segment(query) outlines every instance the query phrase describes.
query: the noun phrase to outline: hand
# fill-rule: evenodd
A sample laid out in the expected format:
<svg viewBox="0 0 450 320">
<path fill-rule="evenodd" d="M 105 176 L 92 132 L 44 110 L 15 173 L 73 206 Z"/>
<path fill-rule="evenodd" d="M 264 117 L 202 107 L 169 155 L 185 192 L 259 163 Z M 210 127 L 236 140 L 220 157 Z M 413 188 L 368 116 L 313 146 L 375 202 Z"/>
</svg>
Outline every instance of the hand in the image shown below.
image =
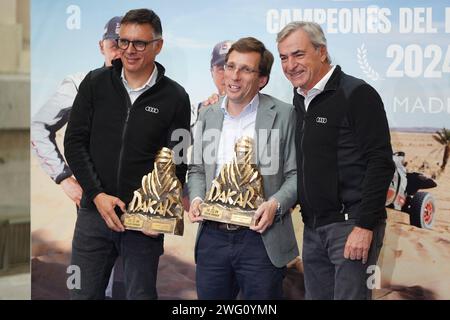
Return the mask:
<svg viewBox="0 0 450 320">
<path fill-rule="evenodd" d="M 202 102 L 201 106 L 204 107 L 209 106 L 218 102 L 220 97 L 219 94 L 215 93 L 213 93 L 208 99 Z"/>
<path fill-rule="evenodd" d="M 119 198 L 105 194 L 106 193 L 100 193 L 94 198 L 94 202 L 97 208 L 97 209 L 109 228 L 117 232 L 124 232 L 125 229 L 116 213 L 115 214 L 114 208 L 118 205 L 125 214 L 126 209 L 124 204 Z"/>
<path fill-rule="evenodd" d="M 77 180 L 72 177 L 68 177 L 60 182 L 60 185 L 64 192 L 77 206 L 78 207 L 80 206 L 80 202 L 82 195 L 82 189 Z"/>
<path fill-rule="evenodd" d="M 200 207 L 200 205 L 203 201 L 199 199 L 195 199 L 191 204 L 188 214 L 188 216 L 191 222 L 193 223 L 201 221 L 203 221 L 203 219 L 200 215 L 199 205 Z"/>
<path fill-rule="evenodd" d="M 344 256 L 346 259 L 357 260 L 361 260 L 362 258 L 362 263 L 365 264 L 368 258 L 368 254 L 372 240 L 373 235 L 373 231 L 366 229 L 358 227 L 354 227 L 352 231 L 348 236 L 344 251 Z"/>
<path fill-rule="evenodd" d="M 271 199 L 262 203 L 257 209 L 254 217 L 256 222 L 254 226 L 250 226 L 251 230 L 261 233 L 261 234 L 265 232 L 265 230 L 269 228 L 273 223 L 278 205 L 277 199 Z"/>
</svg>

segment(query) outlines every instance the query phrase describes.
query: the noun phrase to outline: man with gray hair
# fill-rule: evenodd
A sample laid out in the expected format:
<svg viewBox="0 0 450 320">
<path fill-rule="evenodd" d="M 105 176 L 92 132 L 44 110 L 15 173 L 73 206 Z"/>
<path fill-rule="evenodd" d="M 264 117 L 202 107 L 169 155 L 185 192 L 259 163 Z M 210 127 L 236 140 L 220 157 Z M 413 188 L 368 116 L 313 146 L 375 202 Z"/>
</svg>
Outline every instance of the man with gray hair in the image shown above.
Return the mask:
<svg viewBox="0 0 450 320">
<path fill-rule="evenodd" d="M 389 130 L 383 103 L 376 90 L 364 81 L 345 74 L 338 65 L 331 65 L 324 33 L 318 24 L 311 22 L 292 22 L 284 27 L 277 36 L 278 49 L 284 74 L 294 87 L 294 104 L 298 116 L 296 137 L 298 188 L 298 198 L 304 223 L 303 249 L 304 279 L 307 299 L 370 299 L 372 287 L 367 279 L 377 261 L 384 235 L 386 214 L 385 205 L 386 193 L 394 171 Z"/>
</svg>

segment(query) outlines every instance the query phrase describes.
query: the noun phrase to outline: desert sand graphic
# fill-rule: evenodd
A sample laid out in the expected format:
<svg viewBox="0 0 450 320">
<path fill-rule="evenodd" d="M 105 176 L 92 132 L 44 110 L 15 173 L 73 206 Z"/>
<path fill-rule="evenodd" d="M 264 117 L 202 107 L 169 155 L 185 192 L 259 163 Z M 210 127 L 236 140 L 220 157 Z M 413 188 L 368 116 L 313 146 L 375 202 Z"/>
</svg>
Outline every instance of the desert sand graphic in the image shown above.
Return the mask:
<svg viewBox="0 0 450 320">
<path fill-rule="evenodd" d="M 408 214 L 388 208 L 388 221 L 383 249 L 380 256 L 379 265 L 381 272 L 381 288 L 374 291 L 374 299 L 450 299 L 450 168 L 439 175 L 439 168 L 442 158 L 443 147 L 432 138 L 432 133 L 423 133 L 391 131 L 393 150 L 405 152 L 408 170 L 422 172 L 428 176 L 436 176 L 437 187 L 429 190 L 435 199 L 436 207 L 435 219 L 432 230 L 421 229 L 410 225 Z M 35 158 L 31 158 L 32 267 L 32 299 L 68 299 L 68 292 L 65 286 L 67 277 L 66 269 L 70 261 L 71 243 L 76 216 L 75 206 L 51 180 L 41 171 Z M 165 236 L 165 254 L 161 257 L 157 285 L 161 299 L 196 299 L 195 282 L 195 267 L 193 250 L 197 226 L 185 219 L 184 236 Z M 284 284 L 287 299 L 304 299 L 304 292 L 301 260 L 293 261 Z M 303 227 L 297 211 L 293 216 L 298 242 L 301 249 L 301 238 Z M 60 144 L 63 133 L 59 132 L 57 137 Z"/>
</svg>

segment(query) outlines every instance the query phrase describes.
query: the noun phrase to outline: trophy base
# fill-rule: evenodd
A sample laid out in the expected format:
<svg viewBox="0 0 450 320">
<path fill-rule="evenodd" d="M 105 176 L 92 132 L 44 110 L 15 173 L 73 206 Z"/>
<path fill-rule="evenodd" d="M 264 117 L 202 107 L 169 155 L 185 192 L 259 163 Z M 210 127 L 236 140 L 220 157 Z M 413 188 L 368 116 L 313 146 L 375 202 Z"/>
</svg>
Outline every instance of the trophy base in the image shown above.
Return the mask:
<svg viewBox="0 0 450 320">
<path fill-rule="evenodd" d="M 237 225 L 247 227 L 255 225 L 254 216 L 256 211 L 252 210 L 244 210 L 237 208 L 230 208 L 223 206 L 219 204 L 206 203 L 202 203 L 200 206 L 200 214 L 203 219 L 208 220 Z"/>
<path fill-rule="evenodd" d="M 124 213 L 121 218 L 124 225 L 125 229 L 129 230 L 150 232 L 154 232 L 171 234 L 178 235 L 182 236 L 184 230 L 183 221 L 179 219 L 175 218 L 165 218 L 158 216 L 151 216 L 141 213 Z"/>
</svg>

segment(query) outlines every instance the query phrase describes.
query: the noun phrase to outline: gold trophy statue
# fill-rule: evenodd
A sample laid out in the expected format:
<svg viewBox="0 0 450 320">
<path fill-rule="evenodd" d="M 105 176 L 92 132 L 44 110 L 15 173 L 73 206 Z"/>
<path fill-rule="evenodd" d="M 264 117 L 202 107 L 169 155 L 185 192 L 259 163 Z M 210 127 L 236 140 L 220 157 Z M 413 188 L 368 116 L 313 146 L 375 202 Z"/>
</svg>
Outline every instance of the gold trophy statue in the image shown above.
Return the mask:
<svg viewBox="0 0 450 320">
<path fill-rule="evenodd" d="M 134 192 L 134 196 L 128 207 L 127 212 L 122 215 L 122 221 L 126 229 L 141 231 L 151 231 L 179 235 L 183 235 L 184 227 L 183 215 L 184 211 L 182 204 L 182 189 L 181 184 L 175 174 L 175 165 L 173 159 L 173 151 L 167 148 L 162 148 L 157 154 L 154 165 L 154 170 L 150 173 L 142 178 L 142 187 Z"/>
<path fill-rule="evenodd" d="M 236 141 L 233 161 L 224 165 L 221 169 L 219 176 L 212 181 L 212 185 L 205 202 L 200 205 L 201 216 L 206 220 L 211 220 L 226 223 L 244 226 L 250 226 L 255 224 L 254 215 L 259 205 L 264 202 L 264 194 L 262 177 L 253 159 L 254 155 L 253 148 L 253 139 L 249 137 L 245 136 Z"/>
</svg>

